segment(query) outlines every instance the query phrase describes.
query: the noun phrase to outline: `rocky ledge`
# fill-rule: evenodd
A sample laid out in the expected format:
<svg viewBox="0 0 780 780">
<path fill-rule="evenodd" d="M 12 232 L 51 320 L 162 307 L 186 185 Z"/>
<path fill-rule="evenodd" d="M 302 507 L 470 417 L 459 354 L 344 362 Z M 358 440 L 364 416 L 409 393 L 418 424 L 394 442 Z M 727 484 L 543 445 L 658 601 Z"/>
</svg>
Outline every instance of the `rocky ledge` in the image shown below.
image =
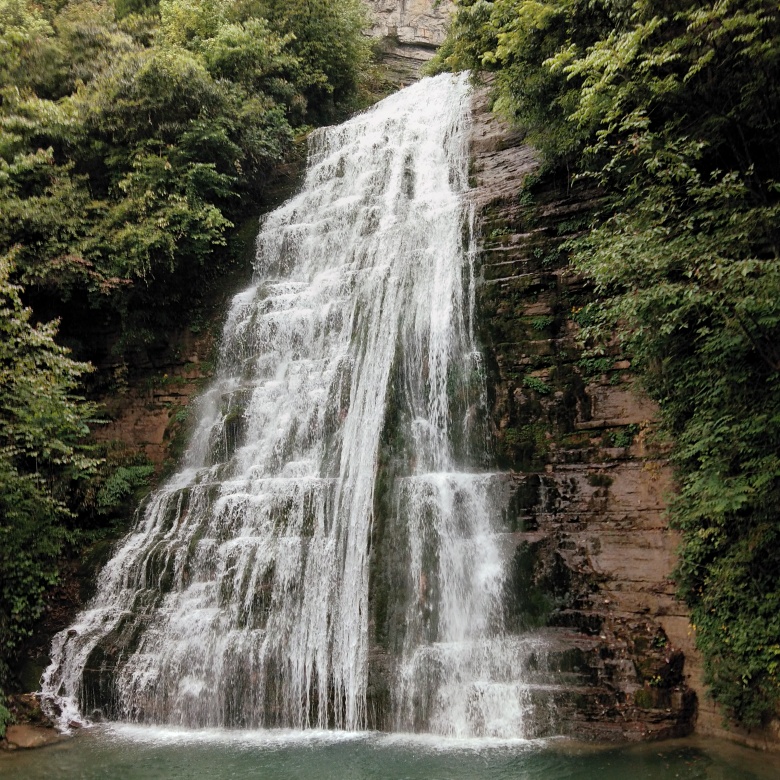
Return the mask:
<svg viewBox="0 0 780 780">
<path fill-rule="evenodd" d="M 686 606 L 676 599 L 672 577 L 679 538 L 666 521 L 666 503 L 673 486 L 668 447 L 656 432 L 657 408 L 640 390 L 629 360 L 616 351 L 600 359 L 584 355 L 578 339 L 581 309 L 594 296 L 569 265 L 565 242 L 585 229 L 601 193 L 573 187 L 568 179 L 540 175 L 537 155 L 522 136 L 490 113 L 487 88 L 475 91 L 472 143 L 472 198 L 478 214 L 480 282 L 477 298 L 479 333 L 485 356 L 498 467 L 510 471 L 513 495 L 506 521 L 516 537 L 515 563 L 517 595 L 537 611 L 531 618 L 553 636 L 560 655 L 561 680 L 569 679 L 569 694 L 561 699 L 561 716 L 570 735 L 601 740 L 631 740 L 673 737 L 696 731 L 764 749 L 780 750 L 780 723 L 764 730 L 749 731 L 727 721 L 709 697 Z"/>
<path fill-rule="evenodd" d="M 5 738 L 0 741 L 0 749 L 11 750 L 37 748 L 58 742 L 65 738 L 53 728 L 49 727 L 35 726 L 27 724 L 8 726 Z"/>
<path fill-rule="evenodd" d="M 433 55 L 436 49 L 444 40 L 453 4 L 448 0 L 363 0 L 369 8 L 372 24 L 369 34 L 380 41 L 383 65 L 391 82 L 405 86 L 419 77 L 421 68 Z"/>
<path fill-rule="evenodd" d="M 54 724 L 41 712 L 39 700 L 35 694 L 17 694 L 9 697 L 9 706 L 14 718 L 20 723 L 7 726 L 4 738 L 0 739 L 0 749 L 9 751 L 42 747 L 58 742 L 65 738 L 54 728 Z"/>
<path fill-rule="evenodd" d="M 584 356 L 578 344 L 577 314 L 590 297 L 590 291 L 568 266 L 564 242 L 584 229 L 600 197 L 597 191 L 571 190 L 567 181 L 538 177 L 539 165 L 535 151 L 490 112 L 485 89 L 475 93 L 472 182 L 480 232 L 478 318 L 487 367 L 494 438 L 500 467 L 510 471 L 513 495 L 506 521 L 516 538 L 515 560 L 517 599 L 531 605 L 531 619 L 554 639 L 562 680 L 569 680 L 570 694 L 560 699 L 565 730 L 573 736 L 603 740 L 634 740 L 685 735 L 694 729 L 698 684 L 687 662 L 693 652 L 686 608 L 676 600 L 670 578 L 678 539 L 664 520 L 665 496 L 672 484 L 665 447 L 655 436 L 656 407 L 637 390 L 629 361 L 618 354 L 596 360 Z"/>
</svg>

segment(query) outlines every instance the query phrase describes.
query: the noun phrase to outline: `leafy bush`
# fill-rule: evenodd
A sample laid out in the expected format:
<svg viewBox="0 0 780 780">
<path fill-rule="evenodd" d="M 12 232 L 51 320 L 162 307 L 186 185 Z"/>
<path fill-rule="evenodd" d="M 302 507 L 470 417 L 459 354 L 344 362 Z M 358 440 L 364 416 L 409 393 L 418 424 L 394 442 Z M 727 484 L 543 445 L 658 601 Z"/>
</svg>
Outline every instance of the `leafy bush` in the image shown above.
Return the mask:
<svg viewBox="0 0 780 780">
<path fill-rule="evenodd" d="M 370 43 L 362 33 L 368 26 L 366 7 L 361 0 L 257 0 L 257 5 L 278 33 L 291 36 L 290 48 L 300 62 L 297 83 L 306 100 L 308 121 L 331 122 L 346 110 L 355 109 L 370 55 Z M 246 2 L 251 8 L 252 0 Z"/>
<path fill-rule="evenodd" d="M 0 0 L 0 91 L 0 252 L 15 247 L 19 280 L 50 309 L 69 315 L 66 301 L 72 301 L 75 320 L 86 307 L 117 323 L 123 332 L 120 350 L 166 333 L 224 271 L 232 256 L 224 249 L 234 225 L 259 210 L 277 167 L 293 150 L 295 127 L 331 117 L 355 104 L 369 51 L 360 30 L 363 21 L 358 0 L 319 0 L 315 3 L 237 2 L 226 0 L 164 0 L 145 17 L 128 16 L 118 21 L 112 4 L 103 0 L 82 0 L 38 6 L 27 0 Z"/>
<path fill-rule="evenodd" d="M 0 740 L 5 736 L 7 726 L 13 723 L 13 717 L 11 713 L 5 705 L 5 695 L 2 689 L 0 687 Z"/>
<path fill-rule="evenodd" d="M 531 375 L 526 375 L 523 379 L 523 385 L 527 388 L 536 392 L 542 395 L 546 395 L 551 392 L 551 388 L 541 378 Z"/>
<path fill-rule="evenodd" d="M 64 349 L 55 343 L 56 323 L 36 325 L 31 322 L 31 311 L 22 305 L 19 288 L 9 283 L 14 263 L 10 256 L 1 256 L 0 264 L 0 683 L 4 682 L 8 672 L 7 664 L 41 613 L 45 591 L 57 581 L 57 559 L 68 532 L 67 523 L 72 514 L 66 502 L 73 483 L 88 478 L 97 464 L 84 453 L 81 443 L 88 432 L 87 421 L 94 409 L 74 394 L 80 378 L 89 367 L 71 360 Z"/>
<path fill-rule="evenodd" d="M 540 316 L 534 318 L 531 322 L 532 328 L 537 331 L 545 331 L 553 325 L 555 321 L 554 317 L 550 316 Z"/>
<path fill-rule="evenodd" d="M 666 429 L 677 440 L 673 456 L 679 490 L 670 508 L 671 521 L 684 533 L 677 578 L 691 611 L 712 694 L 735 717 L 750 726 L 767 722 L 780 708 L 780 588 L 780 517 L 780 214 L 780 7 L 769 0 L 670 2 L 663 0 L 537 0 L 457 0 L 458 13 L 449 38 L 439 57 L 441 66 L 494 69 L 498 108 L 526 125 L 550 166 L 573 166 L 607 196 L 602 217 L 585 238 L 572 242 L 575 266 L 592 280 L 598 303 L 575 313 L 585 338 L 604 345 L 617 337 L 662 410 Z M 597 356 L 580 362 L 586 373 L 602 369 Z"/>
<path fill-rule="evenodd" d="M 137 491 L 148 487 L 150 479 L 154 472 L 153 464 L 135 466 L 120 466 L 109 476 L 101 486 L 96 498 L 97 507 L 102 510 L 109 510 L 114 509 L 130 497 L 134 497 Z"/>
</svg>

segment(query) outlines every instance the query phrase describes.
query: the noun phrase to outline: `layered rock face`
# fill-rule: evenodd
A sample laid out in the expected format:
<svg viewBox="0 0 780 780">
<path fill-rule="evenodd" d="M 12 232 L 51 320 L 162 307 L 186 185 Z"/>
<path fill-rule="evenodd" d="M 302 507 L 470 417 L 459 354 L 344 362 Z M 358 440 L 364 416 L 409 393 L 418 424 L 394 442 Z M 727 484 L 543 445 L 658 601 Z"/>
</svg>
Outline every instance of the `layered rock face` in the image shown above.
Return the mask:
<svg viewBox="0 0 780 780">
<path fill-rule="evenodd" d="M 383 63 L 392 79 L 401 84 L 406 84 L 418 77 L 421 66 L 432 57 L 436 47 L 443 42 L 453 5 L 449 0 L 438 2 L 434 0 L 364 0 L 370 11 L 373 22 L 370 32 L 372 36 L 380 39 L 383 51 Z"/>
<path fill-rule="evenodd" d="M 421 46 L 437 46 L 442 43 L 446 34 L 446 27 L 454 5 L 448 0 L 436 3 L 436 0 L 365 0 L 372 10 L 375 20 L 371 33 L 378 37 L 396 37 L 401 44 Z"/>
<path fill-rule="evenodd" d="M 568 267 L 562 243 L 584 228 L 589 212 L 597 205 L 598 193 L 567 190 L 566 182 L 542 182 L 522 189 L 538 168 L 535 152 L 488 111 L 485 91 L 476 93 L 473 144 L 473 194 L 480 221 L 481 284 L 477 302 L 499 468 L 511 470 L 514 494 L 508 519 L 517 540 L 515 587 L 530 611 L 529 619 L 545 629 L 560 653 L 562 678 L 571 689 L 560 705 L 567 732 L 580 737 L 623 740 L 678 736 L 692 731 L 697 703 L 687 662 L 693 649 L 686 609 L 675 598 L 670 578 L 678 539 L 668 528 L 663 507 L 672 482 L 664 445 L 655 434 L 656 407 L 637 390 L 629 361 L 620 358 L 586 359 L 578 342 L 578 315 L 590 293 Z"/>
<path fill-rule="evenodd" d="M 673 487 L 668 455 L 670 446 L 656 432 L 657 408 L 641 391 L 629 361 L 619 354 L 601 358 L 586 357 L 578 337 L 584 314 L 581 308 L 594 297 L 568 265 L 564 242 L 586 228 L 589 214 L 598 204 L 599 192 L 571 188 L 568 180 L 537 179 L 538 163 L 533 148 L 488 110 L 487 89 L 475 93 L 472 147 L 472 194 L 479 221 L 481 284 L 477 301 L 480 338 L 487 363 L 493 429 L 499 464 L 513 473 L 514 501 L 508 520 L 515 528 L 524 576 L 518 579 L 518 598 L 538 607 L 537 621 L 557 637 L 572 694 L 563 717 L 572 735 L 602 739 L 652 739 L 697 732 L 773 751 L 780 749 L 780 726 L 749 730 L 732 723 L 709 697 L 687 607 L 676 599 L 672 576 L 680 537 L 667 526 L 666 506 Z"/>
<path fill-rule="evenodd" d="M 182 438 L 187 407 L 210 375 L 214 336 L 213 332 L 207 331 L 196 336 L 189 330 L 171 334 L 170 346 L 154 355 L 154 362 L 148 360 L 140 366 L 134 366 L 134 375 L 126 377 L 127 367 L 123 365 L 100 367 L 106 373 L 111 371 L 120 387 L 102 400 L 108 421 L 92 433 L 96 442 L 112 442 L 142 453 L 157 467 L 178 456 L 174 440 Z"/>
</svg>

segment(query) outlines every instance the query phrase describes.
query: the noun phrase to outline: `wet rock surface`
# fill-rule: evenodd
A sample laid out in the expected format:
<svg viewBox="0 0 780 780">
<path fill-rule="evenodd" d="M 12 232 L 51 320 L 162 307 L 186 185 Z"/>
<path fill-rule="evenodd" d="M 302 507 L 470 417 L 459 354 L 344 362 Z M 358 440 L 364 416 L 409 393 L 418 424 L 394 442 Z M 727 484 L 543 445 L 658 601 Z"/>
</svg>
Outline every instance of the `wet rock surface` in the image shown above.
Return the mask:
<svg viewBox="0 0 780 780">
<path fill-rule="evenodd" d="M 117 389 L 103 399 L 107 422 L 93 433 L 95 441 L 117 443 L 143 453 L 155 466 L 160 467 L 170 458 L 179 454 L 171 444 L 182 433 L 186 419 L 185 409 L 213 371 L 214 328 L 197 336 L 187 329 L 171 335 L 169 344 L 145 364 L 134 366 L 132 375 L 126 380 L 121 378 Z M 105 374 L 111 369 L 100 367 Z M 117 366 L 115 371 L 121 371 L 124 366 Z"/>
<path fill-rule="evenodd" d="M 10 750 L 38 748 L 61 741 L 64 737 L 53 728 L 49 727 L 35 726 L 27 724 L 8 726 L 6 733 L 6 738 L 0 742 L 0 748 Z"/>
<path fill-rule="evenodd" d="M 0 750 L 9 751 L 42 747 L 60 741 L 64 738 L 55 728 L 51 720 L 42 712 L 39 699 L 35 694 L 15 694 L 8 697 L 7 704 L 14 718 L 18 722 L 7 727 L 5 737 L 0 740 Z"/>
<path fill-rule="evenodd" d="M 564 242 L 582 231 L 599 200 L 598 191 L 571 190 L 567 181 L 539 177 L 537 155 L 520 134 L 489 113 L 487 91 L 476 92 L 472 153 L 473 200 L 478 213 L 480 282 L 477 303 L 478 328 L 487 366 L 493 432 L 499 467 L 511 472 L 513 493 L 505 521 L 514 530 L 523 576 L 515 580 L 516 598 L 530 607 L 535 624 L 547 625 L 553 654 L 557 653 L 561 692 L 556 699 L 562 729 L 573 736 L 602 740 L 639 740 L 683 735 L 693 730 L 701 691 L 699 668 L 689 662 L 694 652 L 686 608 L 676 598 L 671 577 L 678 539 L 665 520 L 665 498 L 672 487 L 667 445 L 655 435 L 656 407 L 637 388 L 629 361 L 617 352 L 601 360 L 587 359 L 578 342 L 577 314 L 590 299 L 590 291 L 568 266 Z"/>
</svg>

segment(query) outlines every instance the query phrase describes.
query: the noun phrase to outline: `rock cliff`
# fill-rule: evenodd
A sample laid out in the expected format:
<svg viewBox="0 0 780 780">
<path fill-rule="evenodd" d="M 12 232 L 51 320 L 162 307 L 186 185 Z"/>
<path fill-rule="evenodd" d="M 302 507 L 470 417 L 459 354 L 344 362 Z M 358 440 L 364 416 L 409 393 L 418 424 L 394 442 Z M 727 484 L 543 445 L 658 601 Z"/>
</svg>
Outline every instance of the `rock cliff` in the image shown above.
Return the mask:
<svg viewBox="0 0 780 780">
<path fill-rule="evenodd" d="M 612 740 L 654 739 L 696 732 L 730 738 L 756 747 L 777 749 L 780 741 L 773 730 L 749 732 L 724 723 L 723 715 L 708 698 L 686 606 L 677 600 L 671 579 L 679 537 L 666 524 L 665 505 L 673 486 L 668 447 L 656 431 L 657 408 L 641 391 L 628 359 L 617 353 L 605 358 L 586 358 L 578 341 L 578 315 L 591 292 L 568 266 L 564 242 L 584 229 L 590 211 L 598 205 L 599 192 L 571 188 L 568 181 L 539 176 L 537 157 L 522 137 L 490 113 L 486 89 L 475 92 L 472 146 L 472 197 L 478 214 L 480 283 L 477 302 L 480 334 L 487 364 L 493 431 L 499 466 L 512 472 L 513 498 L 506 522 L 514 529 L 523 575 L 516 581 L 527 603 L 538 605 L 535 620 L 547 630 L 560 652 L 560 671 L 567 673 L 570 694 L 561 704 L 568 732 L 579 737 Z"/>
<path fill-rule="evenodd" d="M 548 602 L 539 618 L 562 648 L 578 648 L 579 694 L 566 716 L 575 735 L 605 739 L 638 739 L 685 734 L 693 729 L 696 697 L 688 681 L 685 660 L 691 648 L 686 610 L 675 599 L 670 577 L 677 541 L 664 519 L 664 496 L 671 486 L 664 446 L 654 440 L 655 406 L 636 389 L 629 362 L 617 356 L 589 363 L 578 348 L 576 315 L 589 293 L 567 267 L 563 242 L 582 229 L 599 196 L 596 192 L 566 190 L 566 182 L 531 183 L 539 168 L 533 149 L 488 112 L 484 90 L 476 94 L 473 145 L 474 200 L 479 211 L 481 278 L 478 306 L 489 377 L 494 434 L 500 465 L 512 471 L 515 494 L 509 522 L 517 531 L 518 551 L 530 560 L 530 573 L 521 585 L 528 591 L 541 590 Z"/>
<path fill-rule="evenodd" d="M 381 41 L 383 64 L 387 69 L 392 80 L 404 84 L 408 83 L 418 77 L 420 69 L 433 55 L 437 46 L 443 42 L 453 5 L 447 0 L 364 0 L 369 7 L 373 23 L 369 34 Z"/>
<path fill-rule="evenodd" d="M 414 46 L 436 47 L 442 43 L 446 34 L 446 27 L 454 5 L 448 0 L 437 2 L 433 0 L 364 0 L 374 13 L 374 22 L 371 33 L 378 37 L 396 37 L 399 43 Z"/>
</svg>

